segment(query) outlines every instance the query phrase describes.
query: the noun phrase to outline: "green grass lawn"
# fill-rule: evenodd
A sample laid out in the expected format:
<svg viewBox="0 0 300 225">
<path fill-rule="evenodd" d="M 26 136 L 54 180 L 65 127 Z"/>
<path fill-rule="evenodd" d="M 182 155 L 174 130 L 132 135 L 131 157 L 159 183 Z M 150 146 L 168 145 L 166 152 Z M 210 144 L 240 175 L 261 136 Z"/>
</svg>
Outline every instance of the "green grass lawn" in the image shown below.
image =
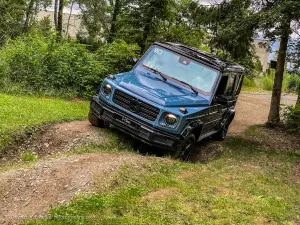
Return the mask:
<svg viewBox="0 0 300 225">
<path fill-rule="evenodd" d="M 78 119 L 85 119 L 87 116 L 89 106 L 87 102 L 70 102 L 56 99 L 42 98 L 13 96 L 2 94 L 0 94 L 0 151 L 11 142 L 12 144 L 15 139 L 25 134 L 25 132 L 35 127 L 54 122 L 62 121 L 66 121 Z"/>
<path fill-rule="evenodd" d="M 223 144 L 224 152 L 222 156 L 205 164 L 191 164 L 165 159 L 149 158 L 149 163 L 136 167 L 124 167 L 108 188 L 90 196 L 80 196 L 76 198 L 68 205 L 53 208 L 49 215 L 50 220 L 35 221 L 28 224 L 298 224 L 300 220 L 300 184 L 292 179 L 295 162 L 300 160 L 299 150 L 286 152 L 272 151 L 265 149 L 263 144 L 259 144 L 254 141 L 250 141 L 241 137 L 232 139 Z"/>
</svg>

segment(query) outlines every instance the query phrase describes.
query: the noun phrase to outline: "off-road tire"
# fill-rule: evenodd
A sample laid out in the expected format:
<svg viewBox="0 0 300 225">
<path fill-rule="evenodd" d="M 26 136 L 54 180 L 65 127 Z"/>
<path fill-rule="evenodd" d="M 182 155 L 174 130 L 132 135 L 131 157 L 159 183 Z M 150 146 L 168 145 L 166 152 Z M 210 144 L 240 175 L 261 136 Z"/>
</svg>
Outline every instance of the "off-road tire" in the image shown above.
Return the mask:
<svg viewBox="0 0 300 225">
<path fill-rule="evenodd" d="M 224 141 L 226 139 L 229 127 L 229 126 L 231 122 L 228 118 L 225 123 L 222 127 L 220 131 L 212 136 L 213 138 L 214 139 L 220 141 Z"/>
<path fill-rule="evenodd" d="M 173 159 L 177 159 L 185 161 L 188 161 L 190 156 L 195 150 L 196 143 L 194 134 L 190 134 L 182 141 L 175 146 L 175 149 L 171 151 L 171 154 L 170 154 Z"/>
<path fill-rule="evenodd" d="M 105 121 L 100 119 L 90 110 L 88 115 L 88 119 L 91 124 L 96 127 L 103 128 L 108 128 L 108 126 L 105 122 Z"/>
</svg>

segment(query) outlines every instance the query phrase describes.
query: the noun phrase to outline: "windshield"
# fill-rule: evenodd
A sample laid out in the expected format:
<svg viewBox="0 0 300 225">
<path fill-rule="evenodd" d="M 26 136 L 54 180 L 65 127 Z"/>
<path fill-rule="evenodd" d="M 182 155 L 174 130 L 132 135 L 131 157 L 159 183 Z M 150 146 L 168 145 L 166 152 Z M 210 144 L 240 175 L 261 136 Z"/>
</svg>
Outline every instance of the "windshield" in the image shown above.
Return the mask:
<svg viewBox="0 0 300 225">
<path fill-rule="evenodd" d="M 193 86 L 197 90 L 206 95 L 210 94 L 216 81 L 218 73 L 217 71 L 179 54 L 157 46 L 155 46 L 148 52 L 146 57 L 141 63 L 144 67 L 149 68 L 156 70 L 164 75 L 168 76 L 167 78 L 171 79 L 174 78 L 181 81 Z"/>
</svg>

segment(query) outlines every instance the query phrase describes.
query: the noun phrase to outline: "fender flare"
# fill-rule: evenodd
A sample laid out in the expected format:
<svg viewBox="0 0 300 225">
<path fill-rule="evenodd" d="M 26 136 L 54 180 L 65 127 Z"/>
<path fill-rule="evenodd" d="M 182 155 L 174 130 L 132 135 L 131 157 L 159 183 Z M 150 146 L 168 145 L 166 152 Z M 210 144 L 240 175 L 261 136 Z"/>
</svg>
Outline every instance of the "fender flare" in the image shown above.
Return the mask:
<svg viewBox="0 0 300 225">
<path fill-rule="evenodd" d="M 184 138 L 191 134 L 192 133 L 194 133 L 196 137 L 196 141 L 199 136 L 200 136 L 202 128 L 203 128 L 204 123 L 200 120 L 194 120 L 196 121 L 191 121 L 185 128 L 181 134 L 183 138 Z"/>
</svg>

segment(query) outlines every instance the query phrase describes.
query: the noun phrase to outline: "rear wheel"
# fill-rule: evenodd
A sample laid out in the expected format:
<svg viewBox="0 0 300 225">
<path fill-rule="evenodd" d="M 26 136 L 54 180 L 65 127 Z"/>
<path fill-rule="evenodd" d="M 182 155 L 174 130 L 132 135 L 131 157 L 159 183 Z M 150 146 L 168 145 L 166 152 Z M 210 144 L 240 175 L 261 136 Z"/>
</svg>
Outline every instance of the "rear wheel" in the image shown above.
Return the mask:
<svg viewBox="0 0 300 225">
<path fill-rule="evenodd" d="M 99 119 L 90 109 L 90 111 L 88 115 L 88 119 L 91 124 L 96 127 L 104 128 L 108 128 L 109 125 L 103 120 Z"/>
<path fill-rule="evenodd" d="M 225 140 L 227 136 L 228 130 L 230 124 L 230 120 L 226 120 L 225 124 L 224 124 L 219 132 L 213 135 L 213 138 L 219 141 L 223 141 Z"/>
<path fill-rule="evenodd" d="M 176 146 L 174 151 L 171 152 L 171 157 L 175 159 L 180 159 L 185 161 L 189 160 L 190 155 L 195 151 L 195 144 L 196 146 L 195 139 L 195 135 L 193 134 L 191 134 L 188 136 Z"/>
</svg>

